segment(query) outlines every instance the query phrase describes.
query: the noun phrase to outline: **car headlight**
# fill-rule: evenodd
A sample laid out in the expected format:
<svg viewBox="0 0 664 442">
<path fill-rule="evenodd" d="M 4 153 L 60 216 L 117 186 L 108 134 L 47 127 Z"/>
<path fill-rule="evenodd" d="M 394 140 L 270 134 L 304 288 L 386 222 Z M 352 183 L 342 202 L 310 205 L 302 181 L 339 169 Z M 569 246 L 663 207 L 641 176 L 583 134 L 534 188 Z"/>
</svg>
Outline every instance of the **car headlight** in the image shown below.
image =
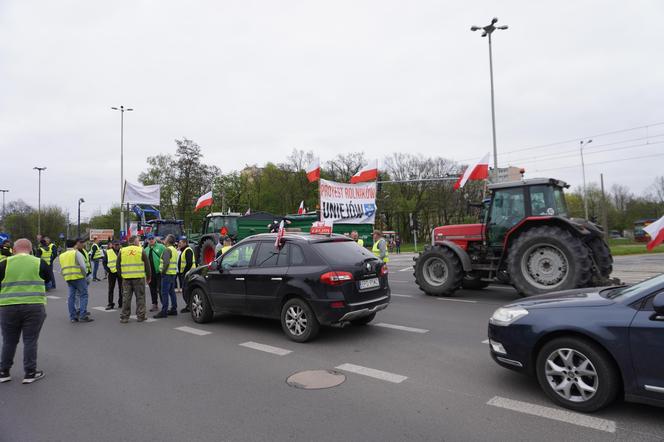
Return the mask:
<svg viewBox="0 0 664 442">
<path fill-rule="evenodd" d="M 510 325 L 519 319 L 525 316 L 529 313 L 525 308 L 519 307 L 501 307 L 495 311 L 490 319 L 490 323 L 495 325 L 504 326 Z"/>
</svg>

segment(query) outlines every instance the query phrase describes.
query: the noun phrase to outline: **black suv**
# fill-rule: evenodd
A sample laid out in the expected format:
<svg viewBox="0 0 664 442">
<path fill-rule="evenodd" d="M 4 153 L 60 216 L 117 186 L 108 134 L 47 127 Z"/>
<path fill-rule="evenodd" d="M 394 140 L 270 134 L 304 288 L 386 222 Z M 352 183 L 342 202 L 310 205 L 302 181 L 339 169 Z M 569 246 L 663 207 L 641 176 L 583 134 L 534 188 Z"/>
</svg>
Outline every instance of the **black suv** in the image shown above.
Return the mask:
<svg viewBox="0 0 664 442">
<path fill-rule="evenodd" d="M 304 342 L 316 337 L 320 325 L 344 326 L 348 324 L 365 325 L 373 320 L 377 312 L 386 308 L 390 300 L 387 266 L 368 251 L 346 237 L 339 235 L 313 235 L 301 233 L 287 233 L 280 241 L 280 248 L 276 247 L 277 234 L 259 234 L 244 239 L 215 261 L 188 273 L 186 287 L 191 303 L 192 318 L 198 323 L 210 321 L 216 314 L 229 313 L 280 319 L 284 333 L 293 341 Z"/>
</svg>

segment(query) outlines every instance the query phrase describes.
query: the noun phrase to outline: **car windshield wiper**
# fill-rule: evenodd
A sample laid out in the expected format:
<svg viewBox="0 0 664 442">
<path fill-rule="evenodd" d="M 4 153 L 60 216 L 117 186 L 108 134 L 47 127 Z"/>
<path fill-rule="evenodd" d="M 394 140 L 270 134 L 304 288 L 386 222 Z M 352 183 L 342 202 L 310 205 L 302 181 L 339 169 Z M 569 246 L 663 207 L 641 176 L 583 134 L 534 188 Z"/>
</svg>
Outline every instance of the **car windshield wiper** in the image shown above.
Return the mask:
<svg viewBox="0 0 664 442">
<path fill-rule="evenodd" d="M 600 290 L 599 294 L 602 296 L 606 297 L 608 299 L 612 299 L 616 297 L 621 295 L 624 288 L 629 286 L 624 284 L 622 285 L 607 288 Z"/>
</svg>

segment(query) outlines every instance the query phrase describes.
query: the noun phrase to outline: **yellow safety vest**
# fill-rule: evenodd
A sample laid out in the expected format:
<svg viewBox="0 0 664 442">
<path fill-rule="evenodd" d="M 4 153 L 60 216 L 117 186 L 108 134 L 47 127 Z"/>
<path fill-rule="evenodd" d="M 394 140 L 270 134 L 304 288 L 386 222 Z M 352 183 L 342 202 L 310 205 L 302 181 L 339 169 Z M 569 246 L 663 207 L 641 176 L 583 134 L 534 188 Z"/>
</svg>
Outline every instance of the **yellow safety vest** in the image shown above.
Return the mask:
<svg viewBox="0 0 664 442">
<path fill-rule="evenodd" d="M 122 248 L 120 252 L 121 262 L 121 275 L 123 279 L 132 279 L 145 278 L 146 275 L 144 265 L 142 258 L 143 253 L 143 249 L 138 246 L 131 245 Z"/>
<path fill-rule="evenodd" d="M 373 244 L 372 251 L 373 252 L 375 256 L 380 258 L 380 250 L 378 246 L 379 241 L 375 241 Z M 383 257 L 383 262 L 388 263 L 389 261 L 389 253 L 387 249 L 386 248 L 385 254 L 386 252 L 384 259 Z"/>
<path fill-rule="evenodd" d="M 81 253 L 75 249 L 69 249 L 63 253 L 59 256 L 59 260 L 62 271 L 63 277 L 66 281 L 70 281 L 75 280 L 82 279 L 86 276 L 82 274 L 81 269 L 76 259 L 77 253 Z"/>
<path fill-rule="evenodd" d="M 177 249 L 171 245 L 166 248 L 170 251 L 170 256 L 168 268 L 167 267 L 165 275 L 177 275 Z M 163 252 L 160 259 L 160 266 L 159 268 L 160 272 L 164 272 Z"/>
<path fill-rule="evenodd" d="M 94 260 L 101 259 L 102 257 L 102 251 L 101 247 L 97 244 L 93 244 L 91 250 L 91 252 L 94 248 L 94 250 L 92 258 Z"/>
<path fill-rule="evenodd" d="M 362 247 L 364 247 L 364 243 L 363 238 L 362 240 L 361 238 L 357 240 L 357 244 Z"/>
<path fill-rule="evenodd" d="M 107 265 L 110 271 L 110 272 L 115 274 L 117 271 L 117 255 L 114 250 L 115 249 L 110 248 L 106 250 L 107 258 Z"/>
<path fill-rule="evenodd" d="M 53 253 L 54 245 L 51 243 L 45 248 L 41 246 L 39 248 L 41 251 L 41 259 L 45 261 L 49 264 L 51 263 L 51 257 Z"/>
<path fill-rule="evenodd" d="M 86 264 L 87 275 L 91 273 L 91 266 L 89 254 L 84 250 L 80 251 L 79 249 L 79 251 L 82 255 Z"/>
<path fill-rule="evenodd" d="M 224 255 L 228 250 L 232 248 L 232 246 L 223 246 L 221 249 L 221 254 Z"/>
<path fill-rule="evenodd" d="M 0 254 L 0 262 L 1 262 L 8 258 L 9 256 L 2 254 Z M 11 257 L 13 255 L 13 251 L 10 247 L 9 249 L 7 249 L 9 252 Z"/>
<path fill-rule="evenodd" d="M 178 259 L 179 261 L 179 273 L 183 273 L 186 266 L 186 261 L 185 256 L 184 256 L 188 249 L 189 250 L 190 250 L 192 254 L 192 268 L 196 268 L 196 258 L 192 248 L 191 247 L 187 247 L 181 254 Z M 223 247 L 222 249 L 222 254 L 223 252 Z"/>
<path fill-rule="evenodd" d="M 7 258 L 4 278 L 0 283 L 0 306 L 31 304 L 46 304 L 45 288 L 45 284 L 39 273 L 41 262 L 39 258 L 25 254 L 20 254 Z"/>
</svg>

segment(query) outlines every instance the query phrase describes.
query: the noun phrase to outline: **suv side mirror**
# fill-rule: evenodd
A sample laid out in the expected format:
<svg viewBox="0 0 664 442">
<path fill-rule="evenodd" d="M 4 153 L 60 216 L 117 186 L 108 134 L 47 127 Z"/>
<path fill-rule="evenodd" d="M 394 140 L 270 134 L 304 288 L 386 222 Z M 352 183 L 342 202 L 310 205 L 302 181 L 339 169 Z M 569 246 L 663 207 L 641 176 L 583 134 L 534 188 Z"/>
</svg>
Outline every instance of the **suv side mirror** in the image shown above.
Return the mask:
<svg viewBox="0 0 664 442">
<path fill-rule="evenodd" d="M 655 311 L 658 315 L 664 315 L 664 292 L 663 292 L 656 295 L 653 300 L 653 307 Z"/>
<path fill-rule="evenodd" d="M 215 259 L 208 264 L 208 268 L 210 271 L 214 271 L 218 270 L 219 266 L 218 267 L 218 263 Z"/>
</svg>

